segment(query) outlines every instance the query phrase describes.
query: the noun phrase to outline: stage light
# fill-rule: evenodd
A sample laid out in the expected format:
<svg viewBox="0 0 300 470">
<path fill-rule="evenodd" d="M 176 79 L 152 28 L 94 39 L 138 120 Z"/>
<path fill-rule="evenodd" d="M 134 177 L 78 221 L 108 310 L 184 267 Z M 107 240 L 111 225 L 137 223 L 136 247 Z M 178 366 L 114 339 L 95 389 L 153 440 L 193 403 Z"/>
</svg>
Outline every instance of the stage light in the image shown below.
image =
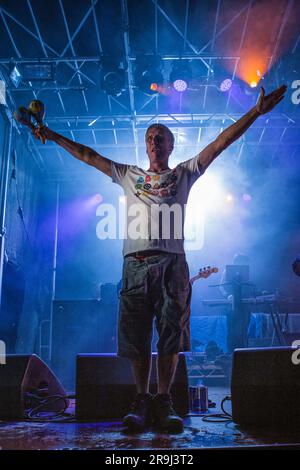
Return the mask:
<svg viewBox="0 0 300 470">
<path fill-rule="evenodd" d="M 245 95 L 252 97 L 257 95 L 259 90 L 258 84 L 260 80 L 252 78 L 249 82 L 242 82 L 241 85 L 241 89 L 244 91 Z"/>
<path fill-rule="evenodd" d="M 125 74 L 124 70 L 116 68 L 115 70 L 111 70 L 106 72 L 104 72 L 102 80 L 102 89 L 109 95 L 117 97 L 121 95 L 124 88 L 125 76 Z"/>
<path fill-rule="evenodd" d="M 158 91 L 158 84 L 156 83 L 151 83 L 150 88 L 150 90 L 154 91 Z"/>
<path fill-rule="evenodd" d="M 12 70 L 10 74 L 10 78 L 12 82 L 16 88 L 18 87 L 22 79 L 22 75 L 20 70 L 17 65 L 15 65 Z"/>
<path fill-rule="evenodd" d="M 155 70 L 144 70 L 137 76 L 136 74 L 136 86 L 143 92 L 149 95 L 156 94 L 160 93 L 159 92 L 159 87 L 162 86 L 163 82 L 163 77 L 161 73 L 159 71 Z"/>
<path fill-rule="evenodd" d="M 173 64 L 169 79 L 170 79 L 170 83 L 174 90 L 178 92 L 183 92 L 187 90 L 190 79 L 191 80 L 192 76 L 192 72 L 190 67 L 188 63 L 179 62 L 174 60 Z"/>
<path fill-rule="evenodd" d="M 100 204 L 103 200 L 103 196 L 100 194 L 96 194 L 94 197 L 95 204 Z"/>
<path fill-rule="evenodd" d="M 174 89 L 179 92 L 184 92 L 187 88 L 188 85 L 186 81 L 185 80 L 177 79 L 179 80 L 175 80 L 173 84 Z"/>
<path fill-rule="evenodd" d="M 226 200 L 228 203 L 232 203 L 234 199 L 232 193 L 231 195 L 230 193 L 226 195 Z"/>
<path fill-rule="evenodd" d="M 198 249 L 201 249 L 204 241 L 205 225 L 207 218 L 209 218 L 210 214 L 217 213 L 219 215 L 224 213 L 228 210 L 228 206 L 224 207 L 224 188 L 222 179 L 216 172 L 206 172 L 201 178 L 201 182 L 194 184 L 190 192 L 188 202 L 186 209 L 185 234 L 186 241 L 185 245 L 188 250 L 195 250 L 195 245 L 192 241 L 195 236 L 198 238 Z M 198 204 L 200 200 L 202 204 Z"/>
<path fill-rule="evenodd" d="M 224 210 L 224 199 L 226 194 L 222 178 L 219 174 L 215 172 L 211 173 L 207 172 L 201 178 L 201 184 L 195 184 L 191 190 L 189 199 L 188 208 L 190 204 L 192 213 L 196 213 L 199 208 L 199 201 L 201 201 L 201 207 L 208 213 L 217 211 L 218 212 Z"/>
<path fill-rule="evenodd" d="M 21 71 L 23 80 L 28 81 L 54 81 L 54 64 L 50 63 L 43 62 L 41 63 L 23 63 L 21 67 Z"/>
<path fill-rule="evenodd" d="M 162 88 L 163 84 L 163 76 L 161 72 L 162 66 L 162 59 L 158 56 L 140 56 L 136 59 L 135 82 L 136 87 L 146 94 L 151 95 L 158 94 Z"/>
<path fill-rule="evenodd" d="M 220 87 L 220 91 L 224 92 L 229 91 L 232 86 L 232 80 L 230 78 L 226 78 L 228 79 L 225 79 L 221 82 Z"/>
<path fill-rule="evenodd" d="M 124 66 L 122 61 L 106 56 L 101 59 L 101 88 L 105 91 L 107 95 L 118 97 L 121 95 L 125 88 L 125 71 Z"/>
<path fill-rule="evenodd" d="M 248 83 L 250 87 L 250 88 L 254 89 L 257 88 L 258 85 L 260 81 L 264 79 L 264 78 L 261 73 L 259 69 L 257 69 L 255 74 L 252 74 L 252 76 Z"/>
</svg>

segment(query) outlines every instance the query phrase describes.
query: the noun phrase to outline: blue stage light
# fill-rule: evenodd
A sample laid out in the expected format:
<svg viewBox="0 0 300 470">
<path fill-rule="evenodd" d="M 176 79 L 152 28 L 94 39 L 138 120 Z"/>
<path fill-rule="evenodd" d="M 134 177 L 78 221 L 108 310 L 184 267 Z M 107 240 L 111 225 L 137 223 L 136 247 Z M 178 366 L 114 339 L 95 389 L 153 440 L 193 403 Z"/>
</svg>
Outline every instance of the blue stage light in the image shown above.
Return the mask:
<svg viewBox="0 0 300 470">
<path fill-rule="evenodd" d="M 186 81 L 184 80 L 178 79 L 173 82 L 173 86 L 175 90 L 179 92 L 183 92 L 186 91 L 188 85 Z"/>
<path fill-rule="evenodd" d="M 232 86 L 232 80 L 229 78 L 225 79 L 221 82 L 220 88 L 220 91 L 224 92 L 229 91 Z"/>
<path fill-rule="evenodd" d="M 170 74 L 170 83 L 174 90 L 181 93 L 187 90 L 189 82 L 190 81 L 192 77 L 192 73 L 190 67 L 188 63 L 178 62 L 179 61 L 174 61 L 172 70 Z"/>
<path fill-rule="evenodd" d="M 10 74 L 10 78 L 12 82 L 16 88 L 18 87 L 22 79 L 22 75 L 21 72 L 17 66 L 18 65 L 15 65 L 12 70 Z"/>
</svg>

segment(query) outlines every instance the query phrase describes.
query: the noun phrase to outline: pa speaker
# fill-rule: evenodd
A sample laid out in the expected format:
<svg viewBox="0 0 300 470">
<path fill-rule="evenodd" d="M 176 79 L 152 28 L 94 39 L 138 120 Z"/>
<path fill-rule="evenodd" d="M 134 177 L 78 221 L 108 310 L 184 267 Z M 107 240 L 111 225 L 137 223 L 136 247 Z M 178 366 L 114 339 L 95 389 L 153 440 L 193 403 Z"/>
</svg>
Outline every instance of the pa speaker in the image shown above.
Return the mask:
<svg viewBox="0 0 300 470">
<path fill-rule="evenodd" d="M 59 381 L 45 363 L 38 357 L 38 356 L 34 355 L 7 355 L 5 359 L 5 363 L 0 365 L 0 418 L 12 419 L 17 418 L 23 418 L 27 416 L 27 411 L 32 408 L 33 402 L 31 395 L 36 395 L 46 399 L 48 396 L 57 395 L 66 396 L 65 392 Z M 64 403 L 57 401 L 43 408 L 43 411 L 52 411 L 59 412 L 64 409 Z"/>
<path fill-rule="evenodd" d="M 52 357 L 51 366 L 54 372 L 59 378 L 64 386 L 69 391 L 74 391 L 75 387 L 76 365 L 76 355 L 82 353 L 112 353 L 116 351 L 116 333 L 117 329 L 116 325 L 117 311 L 117 295 L 115 294 L 116 301 L 109 304 L 105 296 L 105 302 L 94 299 L 80 300 L 54 300 L 53 305 L 52 351 Z"/>
<path fill-rule="evenodd" d="M 300 425 L 300 407 L 299 403 L 300 389 L 300 366 L 294 360 L 295 354 L 300 355 L 300 351 L 290 347 L 278 347 L 274 348 L 240 349 L 234 350 L 231 387 L 232 411 L 233 419 L 237 424 L 256 426 L 270 426 L 295 427 Z"/>
<path fill-rule="evenodd" d="M 127 358 L 119 357 L 115 354 L 79 354 L 77 358 L 76 391 L 76 418 L 82 420 L 111 419 L 119 419 L 128 413 L 130 406 L 136 395 L 136 388 L 133 379 L 130 362 Z M 188 382 L 187 371 L 185 357 L 183 354 L 179 354 L 179 360 L 171 391 L 174 407 L 177 413 L 182 416 L 188 413 L 189 409 Z M 152 353 L 152 368 L 150 382 L 150 393 L 156 393 L 157 380 L 156 377 L 156 358 L 157 354 Z"/>
</svg>

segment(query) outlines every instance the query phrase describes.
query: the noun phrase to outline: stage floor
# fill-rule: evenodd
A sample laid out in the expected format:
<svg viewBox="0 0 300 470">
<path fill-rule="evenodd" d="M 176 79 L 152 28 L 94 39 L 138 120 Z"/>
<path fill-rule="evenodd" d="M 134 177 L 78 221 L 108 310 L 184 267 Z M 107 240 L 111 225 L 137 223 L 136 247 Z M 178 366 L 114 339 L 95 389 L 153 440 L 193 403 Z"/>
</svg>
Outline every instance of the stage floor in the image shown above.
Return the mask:
<svg viewBox="0 0 300 470">
<path fill-rule="evenodd" d="M 182 434 L 174 435 L 162 434 L 149 430 L 139 434 L 127 434 L 123 432 L 121 422 L 107 422 L 85 423 L 73 421 L 69 422 L 53 422 L 48 423 L 20 421 L 15 422 L 0 421 L 0 449 L 5 450 L 81 450 L 88 449 L 125 450 L 146 449 L 150 450 L 159 449 L 210 449 L 214 448 L 265 447 L 281 446 L 295 448 L 300 448 L 300 430 L 292 433 L 259 429 L 251 430 L 242 430 L 232 422 L 226 423 L 203 422 L 201 416 L 193 416 L 184 418 L 185 428 Z M 221 412 L 220 405 L 222 399 L 229 394 L 229 389 L 224 387 L 209 387 L 209 398 L 217 404 L 216 408 L 212 408 L 206 415 Z M 230 412 L 230 404 L 226 401 L 225 408 Z M 74 402 L 68 411 L 74 410 Z"/>
</svg>

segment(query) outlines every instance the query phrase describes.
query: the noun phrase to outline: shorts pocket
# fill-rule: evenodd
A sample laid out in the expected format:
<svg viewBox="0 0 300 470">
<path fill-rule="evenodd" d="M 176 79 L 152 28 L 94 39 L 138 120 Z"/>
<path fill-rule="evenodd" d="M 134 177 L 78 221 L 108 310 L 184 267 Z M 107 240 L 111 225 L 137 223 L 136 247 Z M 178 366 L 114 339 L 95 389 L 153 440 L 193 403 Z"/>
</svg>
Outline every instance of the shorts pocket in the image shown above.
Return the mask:
<svg viewBox="0 0 300 470">
<path fill-rule="evenodd" d="M 140 295 L 146 293 L 146 288 L 147 272 L 145 267 L 139 264 L 139 261 L 125 258 L 123 266 L 123 272 L 122 277 L 123 279 L 122 288 L 119 295 Z"/>
</svg>

